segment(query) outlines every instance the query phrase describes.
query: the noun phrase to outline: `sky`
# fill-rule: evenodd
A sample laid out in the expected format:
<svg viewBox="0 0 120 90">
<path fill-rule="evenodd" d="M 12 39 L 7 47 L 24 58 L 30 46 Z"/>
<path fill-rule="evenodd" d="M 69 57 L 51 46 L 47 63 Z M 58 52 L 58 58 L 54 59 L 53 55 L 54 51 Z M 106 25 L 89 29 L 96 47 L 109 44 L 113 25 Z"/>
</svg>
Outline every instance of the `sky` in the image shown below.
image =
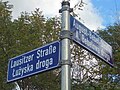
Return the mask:
<svg viewBox="0 0 120 90">
<path fill-rule="evenodd" d="M 120 22 L 120 0 L 91 0 L 92 2 L 90 3 L 93 3 L 95 7 L 99 12 L 103 19 L 104 20 L 103 23 L 104 26 L 108 26 L 119 20 Z"/>
<path fill-rule="evenodd" d="M 84 0 L 82 1 L 86 4 L 84 4 L 84 7 L 82 7 L 83 10 L 74 9 L 74 11 L 77 15 L 78 13 L 79 18 L 81 18 L 80 21 L 82 23 L 91 30 L 96 30 L 100 28 L 105 28 L 105 27 L 110 25 L 114 23 L 118 18 L 120 19 L 120 0 Z M 19 17 L 21 12 L 25 12 L 26 11 L 30 13 L 36 9 L 34 8 L 40 8 L 41 11 L 43 11 L 43 15 L 46 17 L 53 17 L 57 15 L 57 16 L 61 15 L 59 14 L 59 10 L 61 7 L 61 2 L 64 0 L 2 0 L 5 1 L 10 1 L 8 2 L 14 6 L 12 10 L 13 11 L 12 14 L 13 18 L 17 18 Z M 73 8 L 77 3 L 81 1 L 82 0 L 70 0 L 70 7 Z M 117 19 L 116 18 L 117 16 Z"/>
</svg>

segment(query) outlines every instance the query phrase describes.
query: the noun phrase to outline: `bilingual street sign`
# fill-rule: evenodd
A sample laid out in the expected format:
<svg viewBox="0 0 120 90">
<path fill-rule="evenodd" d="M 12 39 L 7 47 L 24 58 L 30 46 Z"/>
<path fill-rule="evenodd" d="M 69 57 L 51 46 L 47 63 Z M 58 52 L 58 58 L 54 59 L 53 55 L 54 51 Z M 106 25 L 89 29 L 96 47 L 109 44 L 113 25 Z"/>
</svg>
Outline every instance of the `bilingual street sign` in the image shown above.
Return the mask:
<svg viewBox="0 0 120 90">
<path fill-rule="evenodd" d="M 41 72 L 47 71 L 51 69 L 53 69 L 59 67 L 60 50 L 60 46 L 59 41 L 56 41 L 54 42 L 39 48 L 33 50 L 28 52 L 16 57 L 10 59 L 8 65 L 8 71 L 7 82 L 10 82 L 20 79 L 36 74 L 37 74 Z"/>
<path fill-rule="evenodd" d="M 72 38 L 74 42 L 75 42 L 87 50 L 91 52 L 98 57 L 110 65 L 113 66 L 112 51 L 112 47 L 108 44 L 102 39 L 94 32 L 93 32 L 90 30 L 76 19 L 71 15 L 70 16 L 70 29 L 73 34 Z"/>
</svg>

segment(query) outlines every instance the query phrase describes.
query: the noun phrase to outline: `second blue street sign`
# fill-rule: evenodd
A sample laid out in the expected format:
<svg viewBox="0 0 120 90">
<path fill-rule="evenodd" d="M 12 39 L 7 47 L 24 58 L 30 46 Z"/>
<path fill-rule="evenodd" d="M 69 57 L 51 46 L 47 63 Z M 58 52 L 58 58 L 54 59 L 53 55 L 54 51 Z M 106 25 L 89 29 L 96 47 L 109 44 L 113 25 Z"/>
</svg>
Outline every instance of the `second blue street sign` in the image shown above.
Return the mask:
<svg viewBox="0 0 120 90">
<path fill-rule="evenodd" d="M 103 60 L 110 65 L 113 66 L 112 51 L 112 47 L 102 39 L 94 32 L 93 32 L 90 30 L 76 19 L 71 15 L 70 16 L 70 29 L 72 33 L 73 31 L 73 36 L 72 38 L 75 42 L 83 47 L 87 50 L 91 52 L 98 57 Z"/>
<path fill-rule="evenodd" d="M 54 42 L 39 48 L 33 50 L 28 52 L 16 57 L 10 59 L 10 60 L 8 64 L 8 71 L 7 82 L 11 82 L 16 80 L 24 78 L 28 76 L 29 76 L 42 72 L 52 69 L 59 67 L 60 50 L 60 46 L 59 41 L 56 41 Z"/>
</svg>

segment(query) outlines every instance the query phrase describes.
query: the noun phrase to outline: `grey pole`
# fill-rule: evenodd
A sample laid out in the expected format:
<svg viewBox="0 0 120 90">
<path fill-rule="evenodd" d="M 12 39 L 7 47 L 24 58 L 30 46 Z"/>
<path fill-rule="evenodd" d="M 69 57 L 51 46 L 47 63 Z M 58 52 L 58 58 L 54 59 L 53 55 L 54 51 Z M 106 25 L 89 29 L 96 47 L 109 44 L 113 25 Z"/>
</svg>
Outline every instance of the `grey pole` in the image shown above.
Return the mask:
<svg viewBox="0 0 120 90">
<path fill-rule="evenodd" d="M 70 9 L 70 5 L 69 1 L 63 1 L 62 4 L 62 9 L 60 9 L 60 13 L 62 13 L 61 21 L 62 21 L 61 27 L 62 29 L 60 34 L 61 42 L 61 90 L 71 90 L 71 72 L 70 74 L 71 68 L 71 62 L 70 58 L 71 60 L 70 45 L 70 40 L 71 36 L 70 29 L 70 12 L 72 12 L 72 9 Z"/>
</svg>

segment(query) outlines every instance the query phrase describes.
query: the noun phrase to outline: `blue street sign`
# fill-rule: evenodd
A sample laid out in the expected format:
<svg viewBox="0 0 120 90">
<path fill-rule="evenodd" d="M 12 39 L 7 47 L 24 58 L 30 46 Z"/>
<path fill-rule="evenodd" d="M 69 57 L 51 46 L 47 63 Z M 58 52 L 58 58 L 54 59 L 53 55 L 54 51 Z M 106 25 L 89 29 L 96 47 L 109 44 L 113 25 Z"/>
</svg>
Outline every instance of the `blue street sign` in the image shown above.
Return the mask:
<svg viewBox="0 0 120 90">
<path fill-rule="evenodd" d="M 8 67 L 8 71 L 7 82 L 10 82 L 20 79 L 42 72 L 52 69 L 59 67 L 60 50 L 60 46 L 59 41 L 56 41 L 54 42 L 39 48 L 33 50 L 23 54 L 19 56 L 13 58 L 9 60 Z"/>
<path fill-rule="evenodd" d="M 70 14 L 70 29 L 72 33 L 73 31 L 73 36 L 72 38 L 74 42 L 75 42 L 87 50 L 91 52 L 98 57 L 103 60 L 110 65 L 113 66 L 112 51 L 112 47 L 108 44 L 102 39 L 94 32 L 93 32 L 90 30 L 85 26 L 77 20 L 72 16 Z"/>
</svg>

